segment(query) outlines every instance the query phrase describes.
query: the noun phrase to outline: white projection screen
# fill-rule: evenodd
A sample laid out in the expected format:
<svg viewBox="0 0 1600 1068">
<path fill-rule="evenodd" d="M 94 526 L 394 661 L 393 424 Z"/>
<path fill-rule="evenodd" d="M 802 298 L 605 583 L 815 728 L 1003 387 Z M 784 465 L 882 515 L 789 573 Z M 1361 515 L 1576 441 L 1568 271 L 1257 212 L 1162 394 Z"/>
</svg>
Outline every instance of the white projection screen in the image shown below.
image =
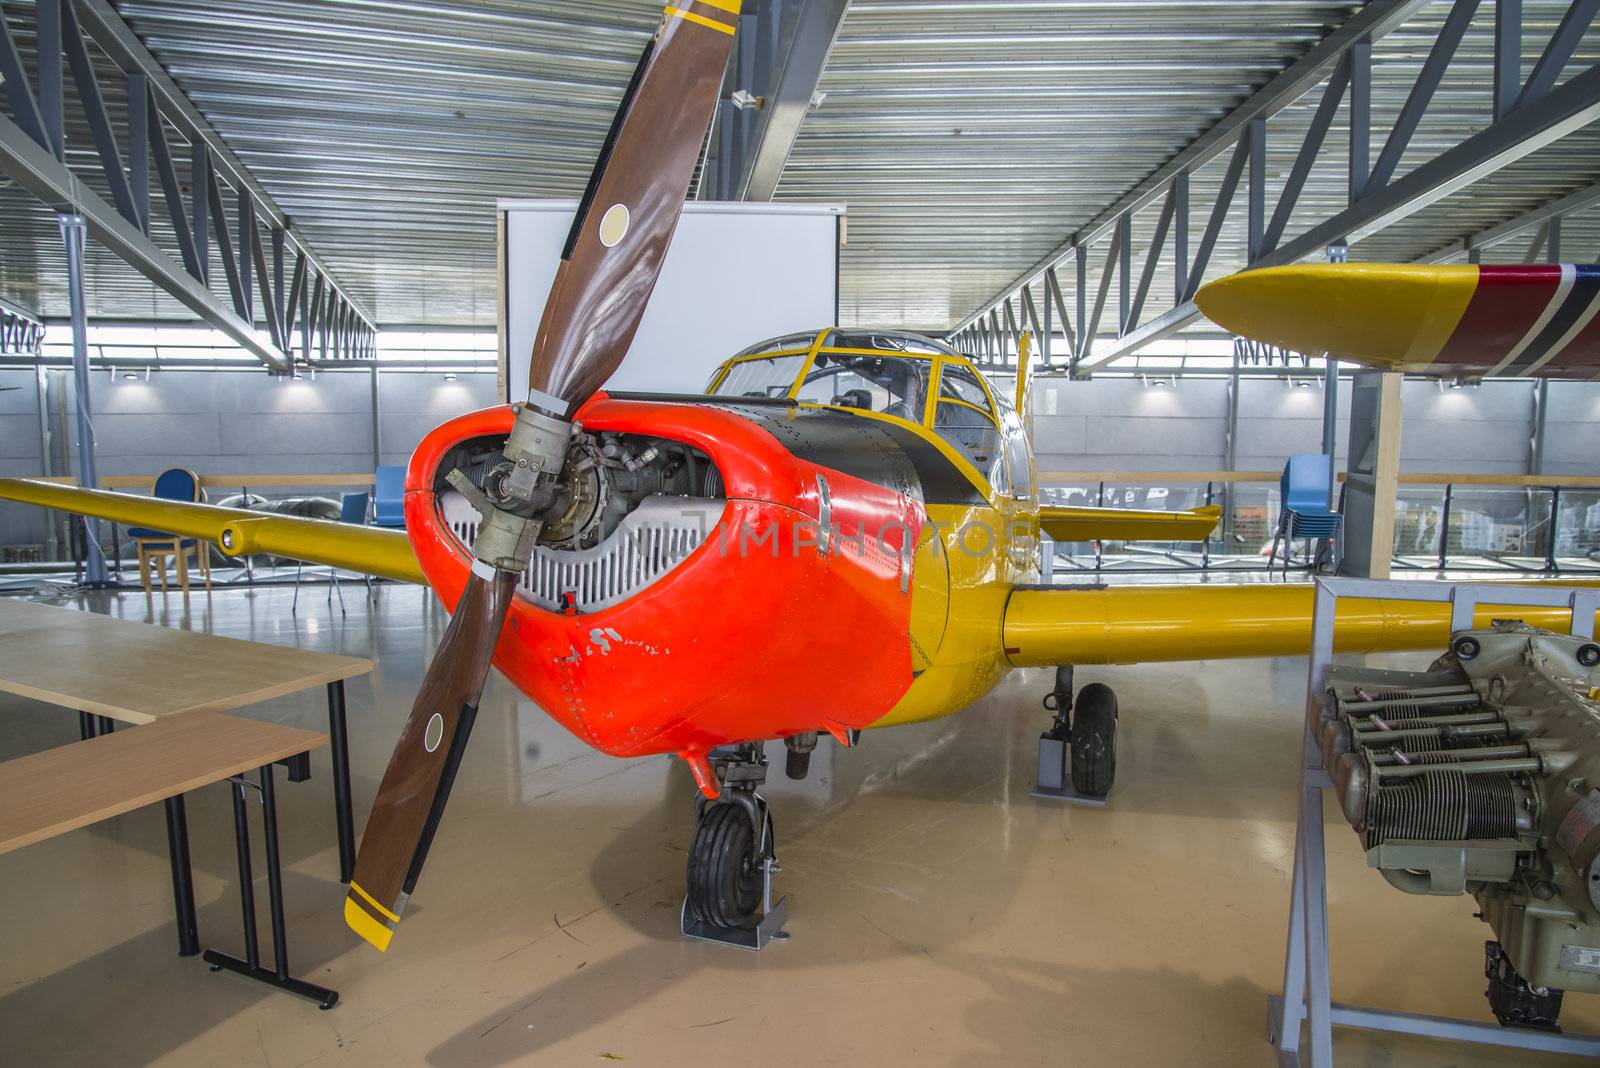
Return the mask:
<svg viewBox="0 0 1600 1068">
<path fill-rule="evenodd" d="M 607 387 L 624 391 L 703 392 L 712 369 L 731 355 L 764 338 L 836 324 L 838 306 L 838 252 L 844 220 L 843 205 L 694 202 L 687 204 L 635 341 Z M 508 401 L 525 399 L 532 341 L 577 207 L 576 200 L 500 200 L 501 218 L 501 258 L 500 359 L 502 395 Z"/>
</svg>

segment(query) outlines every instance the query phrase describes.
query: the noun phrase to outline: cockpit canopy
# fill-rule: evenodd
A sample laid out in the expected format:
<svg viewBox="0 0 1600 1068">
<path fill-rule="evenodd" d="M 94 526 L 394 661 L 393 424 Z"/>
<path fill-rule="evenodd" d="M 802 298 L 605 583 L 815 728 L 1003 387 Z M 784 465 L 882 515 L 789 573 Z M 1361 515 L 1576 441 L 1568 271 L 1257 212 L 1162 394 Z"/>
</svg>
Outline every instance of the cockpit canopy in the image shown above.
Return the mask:
<svg viewBox="0 0 1600 1068">
<path fill-rule="evenodd" d="M 870 411 L 932 430 L 975 468 L 997 491 L 1022 495 L 1029 493 L 1027 446 L 1021 422 L 1004 394 L 992 389 L 966 357 L 939 341 L 913 333 L 830 330 L 778 337 L 753 345 L 723 364 L 713 374 L 707 393 L 730 398 L 788 399 L 800 403 Z"/>
</svg>

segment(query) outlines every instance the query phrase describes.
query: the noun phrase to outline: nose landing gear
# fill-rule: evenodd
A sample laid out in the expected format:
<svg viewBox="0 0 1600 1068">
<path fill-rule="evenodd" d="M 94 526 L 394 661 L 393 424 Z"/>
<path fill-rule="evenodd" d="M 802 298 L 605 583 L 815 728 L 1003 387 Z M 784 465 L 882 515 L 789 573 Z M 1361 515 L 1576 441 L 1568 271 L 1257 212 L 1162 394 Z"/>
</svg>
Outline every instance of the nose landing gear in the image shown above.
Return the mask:
<svg viewBox="0 0 1600 1068">
<path fill-rule="evenodd" d="M 697 829 L 688 856 L 687 891 L 681 914 L 681 932 L 687 937 L 758 951 L 772 940 L 786 940 L 787 898 L 772 902 L 772 876 L 782 870 L 776 859 L 773 823 L 768 804 L 755 789 L 766 780 L 767 761 L 760 743 L 748 743 L 713 757 L 712 766 L 723 790 L 719 798 L 710 801 L 696 794 Z"/>
</svg>

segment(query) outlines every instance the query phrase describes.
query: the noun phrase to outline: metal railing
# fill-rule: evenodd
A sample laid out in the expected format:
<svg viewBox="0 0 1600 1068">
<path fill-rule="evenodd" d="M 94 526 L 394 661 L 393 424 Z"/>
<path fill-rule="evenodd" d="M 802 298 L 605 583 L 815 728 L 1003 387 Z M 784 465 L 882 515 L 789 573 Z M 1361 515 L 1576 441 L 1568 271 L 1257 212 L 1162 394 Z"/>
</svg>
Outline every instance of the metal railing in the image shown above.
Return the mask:
<svg viewBox="0 0 1600 1068">
<path fill-rule="evenodd" d="M 1600 570 L 1600 475 L 1492 475 L 1461 473 L 1404 473 L 1399 476 L 1400 491 L 1395 528 L 1394 567 L 1398 570 L 1475 571 L 1544 574 Z M 1202 542 L 1137 543 L 1109 541 L 1057 544 L 1055 562 L 1069 571 L 1164 573 L 1267 570 L 1267 550 L 1279 521 L 1278 471 L 1045 471 L 1040 476 L 1042 503 L 1180 510 L 1220 503 L 1224 515 L 1210 538 Z M 1315 554 L 1290 566 L 1305 570 L 1314 564 Z"/>
</svg>

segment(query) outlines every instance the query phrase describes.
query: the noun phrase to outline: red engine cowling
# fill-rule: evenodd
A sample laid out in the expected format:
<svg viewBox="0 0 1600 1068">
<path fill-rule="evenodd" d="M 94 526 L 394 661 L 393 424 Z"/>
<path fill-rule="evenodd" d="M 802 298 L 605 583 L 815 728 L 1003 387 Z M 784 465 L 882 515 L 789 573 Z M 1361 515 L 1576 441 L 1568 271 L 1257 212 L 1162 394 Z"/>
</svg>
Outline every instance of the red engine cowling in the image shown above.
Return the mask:
<svg viewBox="0 0 1600 1068">
<path fill-rule="evenodd" d="M 910 557 L 922 520 L 921 508 L 902 494 L 798 458 L 764 428 L 728 409 L 701 404 L 610 398 L 601 392 L 576 417 L 584 431 L 640 434 L 684 442 L 706 453 L 719 470 L 727 502 L 714 529 L 682 562 L 648 586 L 605 608 L 587 612 L 547 610 L 523 595 L 515 601 L 495 652 L 494 665 L 546 712 L 593 747 L 619 758 L 674 751 L 686 757 L 706 789 L 704 752 L 719 745 L 825 730 L 838 734 L 880 718 L 904 693 L 914 677 L 908 636 L 911 598 Z M 471 553 L 445 522 L 435 491 L 444 457 L 462 441 L 509 433 L 515 417 L 508 405 L 455 418 L 430 432 L 413 455 L 406 480 L 406 525 L 418 559 L 437 595 L 452 612 L 465 586 Z"/>
</svg>

